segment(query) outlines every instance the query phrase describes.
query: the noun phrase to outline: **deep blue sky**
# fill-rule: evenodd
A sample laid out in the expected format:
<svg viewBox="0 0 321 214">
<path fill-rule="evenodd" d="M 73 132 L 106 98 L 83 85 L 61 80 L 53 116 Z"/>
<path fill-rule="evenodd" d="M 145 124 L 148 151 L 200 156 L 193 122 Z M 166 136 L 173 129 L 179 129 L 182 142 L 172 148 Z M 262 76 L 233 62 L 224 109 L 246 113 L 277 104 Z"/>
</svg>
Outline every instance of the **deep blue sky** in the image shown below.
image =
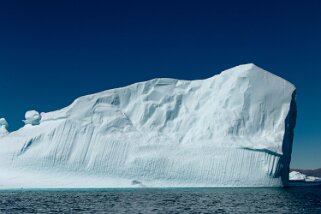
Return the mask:
<svg viewBox="0 0 321 214">
<path fill-rule="evenodd" d="M 23 125 L 21 121 L 26 110 L 33 109 L 46 112 L 64 107 L 80 96 L 157 77 L 169 77 L 183 79 L 198 79 L 210 77 L 225 69 L 244 63 L 251 62 L 288 80 L 297 85 L 298 118 L 294 145 L 292 167 L 314 168 L 321 167 L 321 14 L 321 5 L 320 1 L 228 1 L 145 1 L 57 1 L 21 1 L 12 0 L 0 2 L 0 117 L 6 117 L 12 131 Z"/>
</svg>

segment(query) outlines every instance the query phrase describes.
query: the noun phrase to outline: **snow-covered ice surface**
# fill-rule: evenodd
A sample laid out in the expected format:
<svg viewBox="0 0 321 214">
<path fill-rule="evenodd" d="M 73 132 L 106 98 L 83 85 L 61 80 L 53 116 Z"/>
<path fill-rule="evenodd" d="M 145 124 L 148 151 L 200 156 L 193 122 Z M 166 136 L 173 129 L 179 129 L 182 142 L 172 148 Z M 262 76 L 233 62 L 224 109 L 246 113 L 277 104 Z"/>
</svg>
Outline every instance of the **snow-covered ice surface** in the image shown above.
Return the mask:
<svg viewBox="0 0 321 214">
<path fill-rule="evenodd" d="M 207 79 L 190 81 L 162 78 L 147 81 L 78 98 L 69 106 L 57 111 L 38 114 L 34 112 L 26 114 L 26 119 L 39 118 L 39 124 L 31 122 L 18 130 L 0 137 L 0 188 L 41 188 L 134 187 L 228 187 L 280 186 L 287 185 L 288 180 L 294 128 L 296 118 L 295 87 L 290 83 L 252 64 L 245 64 L 233 68 Z"/>
</svg>

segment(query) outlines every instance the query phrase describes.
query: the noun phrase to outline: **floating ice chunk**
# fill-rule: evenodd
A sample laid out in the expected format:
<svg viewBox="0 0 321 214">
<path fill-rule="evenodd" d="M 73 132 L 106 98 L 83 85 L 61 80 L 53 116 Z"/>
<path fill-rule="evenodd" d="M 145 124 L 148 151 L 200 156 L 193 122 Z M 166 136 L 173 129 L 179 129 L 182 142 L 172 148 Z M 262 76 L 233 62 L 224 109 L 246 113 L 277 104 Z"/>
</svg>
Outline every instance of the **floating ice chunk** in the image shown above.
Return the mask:
<svg viewBox="0 0 321 214">
<path fill-rule="evenodd" d="M 289 180 L 302 180 L 304 181 L 307 177 L 307 176 L 301 173 L 296 171 L 291 171 L 293 172 L 290 172 L 289 176 Z"/>
<path fill-rule="evenodd" d="M 308 176 L 302 173 L 295 171 L 291 171 L 293 172 L 290 172 L 289 176 L 289 180 L 296 181 L 305 181 L 310 182 L 321 181 L 321 178 L 316 177 L 312 176 Z"/>
<path fill-rule="evenodd" d="M 312 176 L 307 176 L 306 181 L 311 182 L 318 182 L 316 181 L 320 182 L 321 180 L 321 178 Z"/>
<path fill-rule="evenodd" d="M 42 115 L 38 114 L 40 113 L 34 110 L 29 110 L 31 111 L 27 111 L 25 114 L 25 118 L 24 122 L 25 124 L 38 125 L 40 124 L 41 116 Z"/>
</svg>

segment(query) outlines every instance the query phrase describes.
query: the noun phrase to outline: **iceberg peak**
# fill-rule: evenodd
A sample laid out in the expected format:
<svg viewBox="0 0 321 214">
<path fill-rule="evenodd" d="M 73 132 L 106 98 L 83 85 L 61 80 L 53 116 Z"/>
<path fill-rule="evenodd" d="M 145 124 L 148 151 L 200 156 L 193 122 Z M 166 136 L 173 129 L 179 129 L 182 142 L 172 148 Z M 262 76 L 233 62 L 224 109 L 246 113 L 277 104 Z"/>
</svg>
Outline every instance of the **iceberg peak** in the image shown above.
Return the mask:
<svg viewBox="0 0 321 214">
<path fill-rule="evenodd" d="M 262 69 L 253 63 L 245 63 L 247 64 L 242 64 L 238 66 L 235 67 L 239 67 L 245 70 L 258 69 L 256 68 Z"/>
</svg>

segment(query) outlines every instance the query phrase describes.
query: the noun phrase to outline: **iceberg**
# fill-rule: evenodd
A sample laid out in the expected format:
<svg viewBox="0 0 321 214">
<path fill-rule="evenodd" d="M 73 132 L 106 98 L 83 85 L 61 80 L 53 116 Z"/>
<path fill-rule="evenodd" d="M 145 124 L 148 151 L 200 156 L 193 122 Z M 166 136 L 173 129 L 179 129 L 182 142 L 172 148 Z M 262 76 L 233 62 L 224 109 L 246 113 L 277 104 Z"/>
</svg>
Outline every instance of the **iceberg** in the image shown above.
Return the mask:
<svg viewBox="0 0 321 214">
<path fill-rule="evenodd" d="M 307 176 L 301 173 L 296 171 L 291 171 L 293 172 L 290 172 L 289 176 L 289 180 L 295 180 L 306 181 L 304 180 L 308 177 Z"/>
<path fill-rule="evenodd" d="M 300 172 L 296 171 L 291 171 L 289 175 L 289 181 L 288 186 L 293 187 L 310 187 L 314 186 L 315 187 L 321 187 L 321 178 L 313 176 L 308 176 Z"/>
<path fill-rule="evenodd" d="M 312 182 L 317 182 L 317 181 L 321 182 L 321 178 L 320 178 L 313 176 L 308 176 L 299 172 L 295 171 L 291 171 L 293 172 L 290 172 L 289 176 L 289 180 L 291 181 L 295 181 Z"/>
<path fill-rule="evenodd" d="M 72 104 L 60 110 L 40 114 L 35 111 L 27 112 L 24 127 L 0 137 L 0 188 L 83 188 L 148 187 L 279 187 L 288 185 L 293 136 L 296 118 L 295 86 L 287 81 L 252 64 L 245 64 L 224 71 L 208 79 L 190 81 L 165 78 L 159 78 L 77 98 Z"/>
</svg>

